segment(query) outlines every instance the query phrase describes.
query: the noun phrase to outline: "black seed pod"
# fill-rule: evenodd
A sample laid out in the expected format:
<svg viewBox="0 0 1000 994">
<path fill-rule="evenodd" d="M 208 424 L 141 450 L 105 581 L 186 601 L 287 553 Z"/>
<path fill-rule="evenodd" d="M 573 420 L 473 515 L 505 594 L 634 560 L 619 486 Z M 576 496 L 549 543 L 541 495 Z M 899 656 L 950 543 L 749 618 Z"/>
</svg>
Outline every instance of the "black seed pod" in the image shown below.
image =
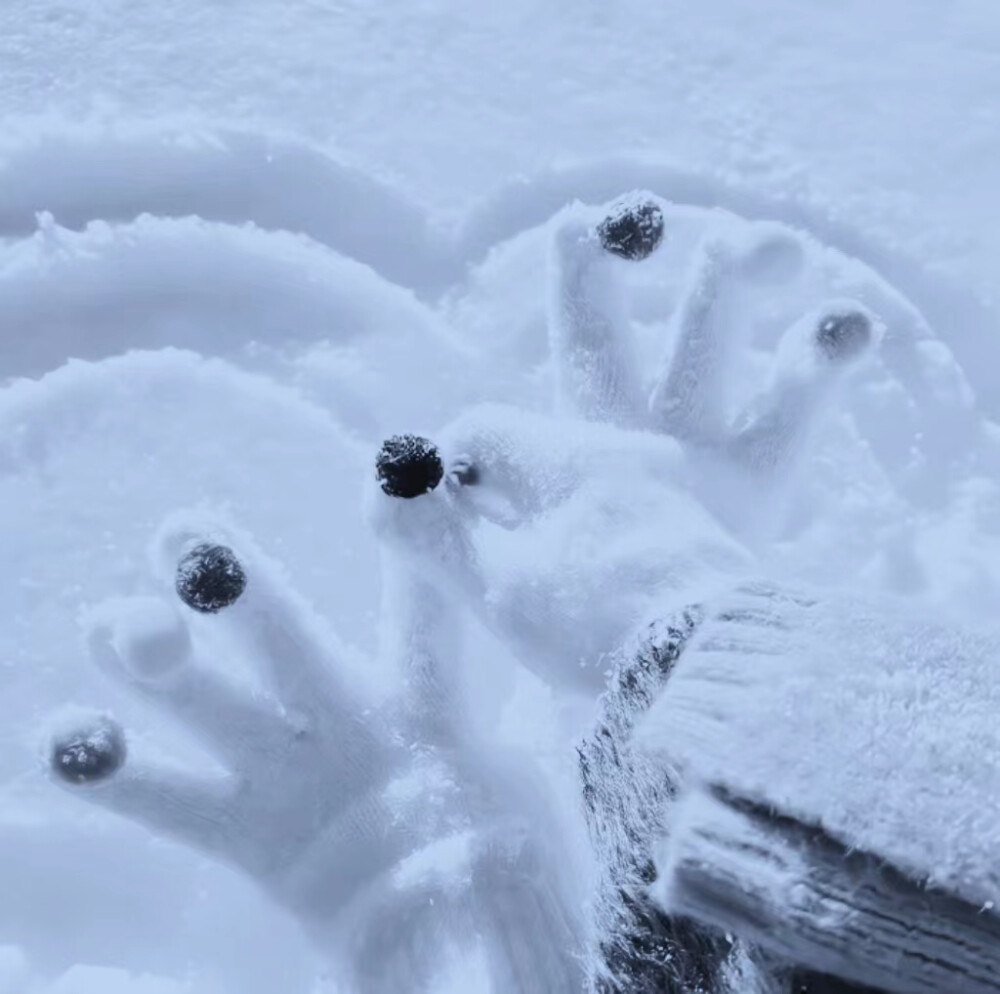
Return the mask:
<svg viewBox="0 0 1000 994">
<path fill-rule="evenodd" d="M 870 342 L 872 335 L 871 322 L 865 314 L 859 311 L 827 314 L 821 319 L 816 329 L 815 338 L 817 345 L 825 357 L 832 360 L 838 360 L 851 358 L 861 352 Z"/>
<path fill-rule="evenodd" d="M 119 725 L 109 719 L 102 719 L 90 729 L 74 732 L 61 737 L 52 744 L 51 767 L 61 779 L 76 785 L 99 782 L 113 776 L 125 762 L 126 754 L 125 737 Z"/>
<path fill-rule="evenodd" d="M 597 230 L 603 249 L 629 261 L 640 261 L 647 258 L 661 243 L 664 232 L 664 218 L 661 208 L 653 201 L 626 200 L 616 205 L 598 226 Z"/>
<path fill-rule="evenodd" d="M 204 613 L 215 613 L 235 603 L 246 589 L 247 577 L 243 567 L 233 551 L 226 546 L 202 543 L 185 554 L 178 563 L 175 585 L 178 595 L 185 604 L 195 610 Z"/>
<path fill-rule="evenodd" d="M 433 490 L 443 478 L 444 469 L 437 447 L 427 439 L 412 435 L 392 436 L 383 443 L 376 460 L 376 474 L 383 491 L 390 496 L 404 498 L 413 498 Z"/>
</svg>

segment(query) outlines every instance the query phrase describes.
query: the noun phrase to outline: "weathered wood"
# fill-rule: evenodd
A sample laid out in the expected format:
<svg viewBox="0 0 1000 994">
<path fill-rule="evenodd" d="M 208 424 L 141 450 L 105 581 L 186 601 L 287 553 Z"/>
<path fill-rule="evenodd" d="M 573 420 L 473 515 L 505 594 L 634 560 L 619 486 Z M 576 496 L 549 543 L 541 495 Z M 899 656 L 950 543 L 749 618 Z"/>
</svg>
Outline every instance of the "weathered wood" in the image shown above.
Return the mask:
<svg viewBox="0 0 1000 994">
<path fill-rule="evenodd" d="M 792 973 L 788 994 L 886 994 L 884 992 L 872 987 L 857 985 L 836 977 L 805 970 L 797 970 Z"/>
<path fill-rule="evenodd" d="M 681 824 L 659 855 L 660 877 L 653 894 L 668 912 L 692 917 L 738 935 L 785 961 L 894 994 L 997 994 L 1000 990 L 1000 919 L 992 910 L 977 908 L 949 894 L 925 888 L 869 854 L 849 850 L 822 831 L 718 790 L 695 793 L 681 802 L 677 814 Z"/>
</svg>

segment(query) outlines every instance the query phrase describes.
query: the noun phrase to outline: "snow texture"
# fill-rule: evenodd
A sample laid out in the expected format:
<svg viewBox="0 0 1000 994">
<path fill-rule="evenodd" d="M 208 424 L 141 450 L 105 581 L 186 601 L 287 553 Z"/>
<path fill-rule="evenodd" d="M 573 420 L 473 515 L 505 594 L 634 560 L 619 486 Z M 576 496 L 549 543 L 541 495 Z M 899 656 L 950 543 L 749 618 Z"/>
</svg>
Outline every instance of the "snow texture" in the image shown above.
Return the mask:
<svg viewBox="0 0 1000 994">
<path fill-rule="evenodd" d="M 167 710 L 212 752 L 227 771 L 221 776 L 200 775 L 131 756 L 121 772 L 88 769 L 71 782 L 82 784 L 80 796 L 242 869 L 299 919 L 354 991 L 436 990 L 448 951 L 480 949 L 488 965 L 489 990 L 573 992 L 582 984 L 572 942 L 577 930 L 572 899 L 557 890 L 559 857 L 534 827 L 553 823 L 540 796 L 533 796 L 530 769 L 508 769 L 446 719 L 465 713 L 463 702 L 441 695 L 458 660 L 454 617 L 440 597 L 410 573 L 382 627 L 407 626 L 392 642 L 406 678 L 401 699 L 389 699 L 382 714 L 359 698 L 337 653 L 337 640 L 291 590 L 279 570 L 246 537 L 198 515 L 171 518 L 155 538 L 150 559 L 165 591 L 220 548 L 226 553 L 222 571 L 227 582 L 239 562 L 242 594 L 206 613 L 220 617 L 201 637 L 179 612 L 116 600 L 95 609 L 87 623 L 90 653 L 100 668 Z M 260 689 L 238 685 L 210 659 L 239 652 L 250 657 L 263 685 Z M 58 739 L 52 745 L 60 757 L 78 747 Z M 82 741 L 107 738 L 106 723 Z"/>
<path fill-rule="evenodd" d="M 599 253 L 598 210 L 578 237 L 582 207 L 555 221 L 551 326 L 564 331 L 554 342 L 555 386 L 575 417 L 494 405 L 464 412 L 433 437 L 392 436 L 367 472 L 365 516 L 383 543 L 380 664 L 365 666 L 292 590 L 285 573 L 260 553 L 248 535 L 211 517 L 170 518 L 153 545 L 154 590 L 172 591 L 207 616 L 202 625 L 148 599 L 110 601 L 85 616 L 90 651 L 101 670 L 173 716 L 217 760 L 219 773 L 195 773 L 131 750 L 123 771 L 83 786 L 82 796 L 245 871 L 298 919 L 340 976 L 356 990 L 439 990 L 447 963 L 479 961 L 484 990 L 571 991 L 607 968 L 626 977 L 640 966 L 655 986 L 667 974 L 694 992 L 741 968 L 721 953 L 679 968 L 686 929 L 655 917 L 665 957 L 615 953 L 616 944 L 648 941 L 622 932 L 621 917 L 656 916 L 639 887 L 670 788 L 650 772 L 649 788 L 636 786 L 637 814 L 597 831 L 599 865 L 614 868 L 603 890 L 596 959 L 581 959 L 585 895 L 569 883 L 584 855 L 554 852 L 558 821 L 526 766 L 501 761 L 468 713 L 457 612 L 463 604 L 526 664 L 555 687 L 596 692 L 623 638 L 654 611 L 701 601 L 750 570 L 754 556 L 735 534 L 756 542 L 760 520 L 746 521 L 721 480 L 777 495 L 791 477 L 830 395 L 874 339 L 864 305 L 833 300 L 793 323 L 778 351 L 770 386 L 740 414 L 725 378 L 698 377 L 701 359 L 721 368 L 732 363 L 734 336 L 700 337 L 706 323 L 725 329 L 714 310 L 760 274 L 759 242 L 737 273 L 723 273 L 698 309 L 682 305 L 652 397 L 665 397 L 674 415 L 667 427 L 638 398 L 622 425 L 619 384 L 641 382 L 623 306 L 622 260 L 598 256 L 577 279 L 560 279 L 576 261 L 580 237 Z M 335 439 L 345 471 L 321 459 L 339 500 L 350 503 L 341 485 L 361 450 L 333 427 L 326 412 L 262 382 L 255 397 L 260 426 L 239 422 L 259 450 L 275 424 L 269 410 L 285 405 L 295 419 L 282 427 L 300 454 L 305 438 Z M 232 391 L 245 377 L 177 353 L 167 384 L 172 438 L 180 415 L 192 419 L 191 438 L 205 438 L 196 405 L 174 406 L 194 373 Z M 226 491 L 259 500 L 262 472 L 273 473 L 274 460 L 247 461 L 243 488 L 234 488 L 236 461 L 225 459 Z M 147 407 L 165 367 L 136 356 L 122 360 Z M 687 430 L 709 405 L 717 409 L 718 434 L 708 439 Z M 90 379 L 114 362 L 78 368 L 68 387 L 86 397 Z M 839 322 L 865 329 L 847 354 L 829 329 Z M 209 552 L 224 559 L 222 597 L 206 564 Z M 637 832 L 631 857 L 613 838 Z M 583 362 L 597 328 L 605 345 Z M 113 406 L 100 427 L 104 440 L 118 413 Z M 626 751 L 631 717 L 616 731 Z M 232 659 L 230 677 L 210 659 Z M 177 457 L 192 461 L 187 443 Z"/>
<path fill-rule="evenodd" d="M 996 12 L 975 0 L 920 18 L 901 0 L 857 13 L 770 0 L 752 9 L 721 0 L 694 7 L 431 4 L 90 4 L 14 1 L 0 11 L 5 131 L 0 168 L 0 354 L 6 379 L 0 394 L 0 603 L 0 783 L 0 990 L 12 994 L 231 994 L 351 990 L 351 969 L 374 983 L 411 958 L 398 939 L 420 929 L 377 932 L 378 912 L 348 896 L 344 866 L 403 892 L 399 914 L 436 895 L 433 977 L 438 991 L 511 990 L 505 961 L 559 971 L 588 928 L 576 922 L 557 952 L 539 920 L 584 908 L 602 868 L 580 835 L 573 749 L 631 634 L 760 570 L 826 588 L 845 584 L 973 618 L 991 612 L 997 596 L 997 321 L 983 293 L 993 288 Z M 143 549 L 166 517 L 193 505 L 194 541 L 228 542 L 247 568 L 246 593 L 216 614 L 194 615 L 175 596 L 178 549 L 149 569 Z M 105 720 L 126 731 L 126 763 L 104 782 L 53 789 L 38 772 L 38 732 L 84 731 Z M 338 785 L 378 784 L 410 832 L 393 852 L 365 836 L 369 864 L 317 838 L 341 810 Z M 431 492 L 404 502 L 377 490 L 374 457 L 385 439 L 408 433 L 439 446 L 444 476 Z M 597 252 L 600 224 L 628 190 L 663 213 L 663 240 L 640 262 Z M 844 303 L 870 320 L 874 347 L 848 370 L 820 360 L 809 339 Z M 525 831 L 529 892 L 484 886 L 519 865 L 511 844 Z M 260 625 L 279 642 L 306 631 L 283 667 L 256 643 Z M 358 910 L 359 945 L 346 949 L 331 906 Z M 296 683 L 318 641 L 324 694 Z M 290 700 L 330 710 L 318 737 Z M 830 394 L 801 411 L 794 390 L 804 379 Z M 712 384 L 700 393 L 666 388 L 670 373 Z M 427 797 L 448 797 L 442 822 L 428 825 Z M 794 427 L 761 447 L 754 424 Z M 80 618 L 102 667 L 83 665 Z M 357 730 L 358 763 L 345 760 L 347 729 Z M 476 914 L 495 923 L 467 942 Z M 567 328 L 560 313 L 593 319 Z"/>
</svg>

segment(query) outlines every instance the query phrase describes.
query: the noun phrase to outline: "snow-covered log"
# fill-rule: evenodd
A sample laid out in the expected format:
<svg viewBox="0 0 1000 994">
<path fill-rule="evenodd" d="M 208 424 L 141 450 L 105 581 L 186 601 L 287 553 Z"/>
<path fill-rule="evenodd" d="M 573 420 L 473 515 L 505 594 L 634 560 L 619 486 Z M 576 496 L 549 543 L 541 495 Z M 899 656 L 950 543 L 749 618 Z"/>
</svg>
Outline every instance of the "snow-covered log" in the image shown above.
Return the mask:
<svg viewBox="0 0 1000 994">
<path fill-rule="evenodd" d="M 750 583 L 707 609 L 704 621 L 688 641 L 665 692 L 656 700 L 636 737 L 685 787 L 670 808 L 669 830 L 657 853 L 654 897 L 664 909 L 734 933 L 792 964 L 895 994 L 981 994 L 1000 991 L 1000 870 L 996 804 L 1000 793 L 997 660 L 1000 643 L 995 633 L 933 623 L 898 605 Z"/>
</svg>

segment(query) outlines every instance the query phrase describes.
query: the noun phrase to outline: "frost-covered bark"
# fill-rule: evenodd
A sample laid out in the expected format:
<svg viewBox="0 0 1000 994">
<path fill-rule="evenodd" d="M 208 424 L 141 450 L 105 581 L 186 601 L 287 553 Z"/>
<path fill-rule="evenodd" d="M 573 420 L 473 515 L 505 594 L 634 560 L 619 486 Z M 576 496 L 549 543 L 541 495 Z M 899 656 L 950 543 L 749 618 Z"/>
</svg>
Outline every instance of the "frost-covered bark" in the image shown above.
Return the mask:
<svg viewBox="0 0 1000 994">
<path fill-rule="evenodd" d="M 588 990 L 606 994 L 863 994 L 996 989 L 996 918 L 947 894 L 930 892 L 868 854 L 853 852 L 820 831 L 754 803 L 719 792 L 710 803 L 685 797 L 683 773 L 635 731 L 658 700 L 669 705 L 671 676 L 692 640 L 697 642 L 711 603 L 650 625 L 623 647 L 600 705 L 595 730 L 578 748 L 584 808 L 601 871 L 594 906 L 598 940 L 592 955 Z M 711 694 L 703 696 L 704 707 L 712 709 Z"/>
<path fill-rule="evenodd" d="M 946 893 L 927 889 L 874 855 L 850 849 L 820 830 L 747 800 L 718 794 L 702 804 L 714 810 L 701 812 L 697 826 L 684 835 L 673 858 L 668 891 L 672 909 L 748 935 L 791 963 L 810 964 L 814 970 L 844 979 L 837 981 L 800 972 L 795 979 L 794 991 L 884 991 L 893 994 L 993 994 L 1000 989 L 1000 923 L 993 914 Z"/>
<path fill-rule="evenodd" d="M 585 810 L 600 869 L 599 889 L 595 899 L 598 939 L 590 988 L 597 992 L 620 992 L 680 994 L 710 994 L 721 990 L 721 975 L 732 945 L 722 935 L 683 919 L 668 917 L 651 902 L 646 891 L 655 879 L 653 847 L 667 829 L 668 809 L 677 791 L 669 769 L 632 749 L 633 725 L 663 689 L 688 637 L 697 623 L 699 612 L 693 608 L 671 622 L 651 626 L 642 641 L 624 651 L 612 674 L 609 688 L 601 700 L 596 730 L 577 749 Z"/>
</svg>

